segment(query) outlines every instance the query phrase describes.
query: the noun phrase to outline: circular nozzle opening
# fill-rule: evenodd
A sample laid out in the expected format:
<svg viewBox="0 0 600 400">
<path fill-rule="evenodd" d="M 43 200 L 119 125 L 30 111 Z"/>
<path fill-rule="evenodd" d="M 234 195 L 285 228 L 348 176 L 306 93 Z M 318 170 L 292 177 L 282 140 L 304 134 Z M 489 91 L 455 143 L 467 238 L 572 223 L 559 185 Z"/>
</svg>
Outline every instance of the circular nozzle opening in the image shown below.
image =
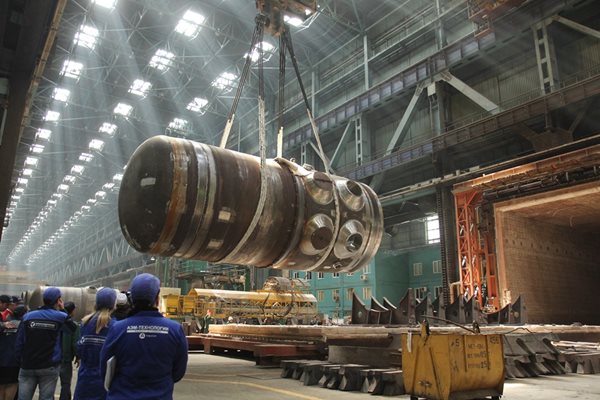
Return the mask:
<svg viewBox="0 0 600 400">
<path fill-rule="evenodd" d="M 326 248 L 331 242 L 333 236 L 333 232 L 327 227 L 320 227 L 312 233 L 310 240 L 314 248 L 318 250 L 322 250 Z"/>
<path fill-rule="evenodd" d="M 363 241 L 363 236 L 360 234 L 356 233 L 349 236 L 346 241 L 346 248 L 349 252 L 353 253 L 359 250 L 362 245 Z"/>
</svg>

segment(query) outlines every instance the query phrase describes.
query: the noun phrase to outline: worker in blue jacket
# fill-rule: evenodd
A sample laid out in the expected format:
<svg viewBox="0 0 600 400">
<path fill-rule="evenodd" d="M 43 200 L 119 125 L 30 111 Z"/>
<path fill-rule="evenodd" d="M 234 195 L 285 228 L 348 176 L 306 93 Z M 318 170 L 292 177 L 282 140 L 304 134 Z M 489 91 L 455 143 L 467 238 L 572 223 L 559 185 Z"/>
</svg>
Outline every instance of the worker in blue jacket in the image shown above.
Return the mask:
<svg viewBox="0 0 600 400">
<path fill-rule="evenodd" d="M 182 326 L 178 323 L 163 317 L 157 308 L 159 298 L 160 282 L 158 278 L 150 274 L 145 273 L 134 277 L 130 289 L 133 308 L 128 318 L 114 322 L 110 328 L 101 352 L 101 365 L 104 376 L 107 371 L 107 362 L 112 359 L 107 372 L 114 371 L 109 387 L 107 400 L 153 400 L 158 399 L 165 400 L 173 398 L 174 383 L 182 379 L 186 371 L 188 355 L 188 345 Z"/>
<path fill-rule="evenodd" d="M 104 388 L 104 375 L 102 375 L 100 365 L 100 353 L 110 326 L 114 321 L 111 315 L 115 307 L 117 294 L 115 290 L 110 288 L 102 288 L 96 293 L 95 312 L 86 316 L 82 320 L 81 331 L 81 335 L 77 345 L 77 354 L 80 360 L 77 383 L 75 390 L 74 398 L 78 400 L 104 400 L 106 397 L 106 391 Z"/>
<path fill-rule="evenodd" d="M 61 333 L 64 325 L 74 333 L 76 325 L 65 312 L 60 311 L 63 307 L 62 295 L 60 289 L 53 287 L 47 287 L 43 293 L 44 306 L 26 314 L 18 328 L 15 346 L 15 353 L 21 364 L 19 375 L 19 400 L 32 400 L 37 385 L 39 388 L 39 400 L 53 400 L 62 358 L 61 339 Z"/>
</svg>

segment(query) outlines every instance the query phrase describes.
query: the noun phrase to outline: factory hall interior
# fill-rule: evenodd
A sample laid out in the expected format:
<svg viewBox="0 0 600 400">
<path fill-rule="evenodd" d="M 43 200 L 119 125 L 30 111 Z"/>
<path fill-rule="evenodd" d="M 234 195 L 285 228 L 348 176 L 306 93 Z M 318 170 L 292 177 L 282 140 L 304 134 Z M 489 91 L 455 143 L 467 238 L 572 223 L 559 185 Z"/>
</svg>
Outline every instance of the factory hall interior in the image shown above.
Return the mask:
<svg viewBox="0 0 600 400">
<path fill-rule="evenodd" d="M 2 0 L 0 10 L 0 400 L 59 399 L 343 399 L 388 396 L 417 400 L 600 398 L 600 152 L 600 0 Z"/>
</svg>

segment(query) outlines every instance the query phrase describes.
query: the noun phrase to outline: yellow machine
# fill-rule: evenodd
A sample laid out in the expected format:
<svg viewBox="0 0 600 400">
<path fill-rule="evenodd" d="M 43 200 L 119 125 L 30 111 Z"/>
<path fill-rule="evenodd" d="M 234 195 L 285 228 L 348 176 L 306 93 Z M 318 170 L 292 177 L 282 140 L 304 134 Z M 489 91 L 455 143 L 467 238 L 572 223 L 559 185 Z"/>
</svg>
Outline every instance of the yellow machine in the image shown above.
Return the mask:
<svg viewBox="0 0 600 400">
<path fill-rule="evenodd" d="M 411 395 L 411 400 L 421 397 L 432 400 L 445 400 L 474 399 L 490 396 L 493 400 L 497 400 L 502 395 L 505 374 L 504 369 L 503 344 L 502 335 L 496 334 L 450 334 L 430 333 L 428 327 L 424 323 L 420 333 L 410 333 L 402 335 L 402 363 L 405 389 L 407 393 Z"/>
<path fill-rule="evenodd" d="M 168 317 L 177 318 L 192 316 L 202 318 L 210 309 L 213 319 L 227 321 L 231 316 L 235 322 L 249 322 L 253 320 L 257 322 L 271 321 L 292 318 L 298 321 L 307 322 L 317 314 L 317 301 L 313 294 L 301 292 L 307 287 L 303 281 L 277 277 L 269 277 L 261 290 L 255 292 L 194 288 L 186 295 L 181 296 L 173 295 L 164 295 L 162 301 L 165 306 L 164 311 Z"/>
</svg>

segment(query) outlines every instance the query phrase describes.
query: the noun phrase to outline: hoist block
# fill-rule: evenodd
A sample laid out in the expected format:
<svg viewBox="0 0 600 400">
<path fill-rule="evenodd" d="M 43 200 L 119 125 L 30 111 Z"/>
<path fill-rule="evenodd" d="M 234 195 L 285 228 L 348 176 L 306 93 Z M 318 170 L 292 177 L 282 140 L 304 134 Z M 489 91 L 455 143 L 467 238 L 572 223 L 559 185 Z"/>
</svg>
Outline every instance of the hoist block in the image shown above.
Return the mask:
<svg viewBox="0 0 600 400">
<path fill-rule="evenodd" d="M 308 166 L 301 166 L 284 159 L 268 159 L 262 168 L 258 157 L 187 140 L 157 135 L 141 144 L 128 162 L 120 188 L 118 206 L 120 225 L 125 238 L 138 251 L 156 255 L 203 260 L 211 262 L 302 270 L 351 272 L 363 267 L 375 254 L 380 244 L 383 232 L 383 214 L 377 195 L 365 184 L 316 171 Z M 262 197 L 265 207 L 260 207 L 262 174 L 266 175 L 266 190 Z M 249 239 L 240 243 L 245 236 Z"/>
</svg>

